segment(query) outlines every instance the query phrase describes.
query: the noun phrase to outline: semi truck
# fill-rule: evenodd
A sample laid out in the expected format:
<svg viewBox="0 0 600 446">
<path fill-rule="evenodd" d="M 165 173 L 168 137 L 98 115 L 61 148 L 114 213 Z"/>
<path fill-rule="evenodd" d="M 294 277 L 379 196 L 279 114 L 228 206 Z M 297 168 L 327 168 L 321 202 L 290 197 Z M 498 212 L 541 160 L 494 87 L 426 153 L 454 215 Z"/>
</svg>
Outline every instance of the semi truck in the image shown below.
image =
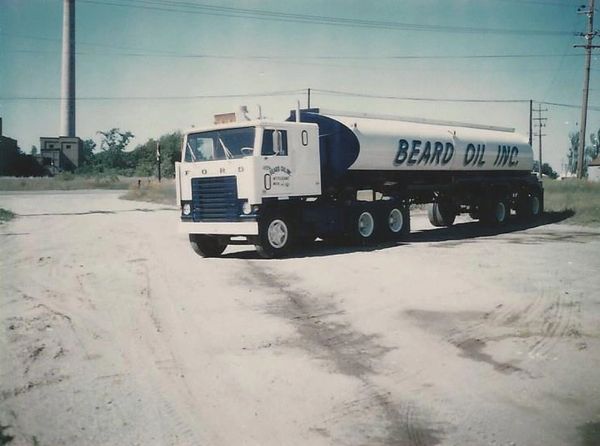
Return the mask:
<svg viewBox="0 0 600 446">
<path fill-rule="evenodd" d="M 444 121 L 297 108 L 284 121 L 262 119 L 250 120 L 237 114 L 216 115 L 215 126 L 193 130 L 184 133 L 181 161 L 176 164 L 177 201 L 180 206 L 180 230 L 188 235 L 191 247 L 203 257 L 219 257 L 229 244 L 254 244 L 262 258 L 282 257 L 296 247 L 318 239 L 360 244 L 400 241 L 410 233 L 410 206 L 416 204 L 427 204 L 429 221 L 435 226 L 451 226 L 458 214 L 465 213 L 487 225 L 505 225 L 509 217 L 527 220 L 538 218 L 543 209 L 543 185 L 533 173 L 533 151 L 527 139 L 509 128 Z"/>
</svg>

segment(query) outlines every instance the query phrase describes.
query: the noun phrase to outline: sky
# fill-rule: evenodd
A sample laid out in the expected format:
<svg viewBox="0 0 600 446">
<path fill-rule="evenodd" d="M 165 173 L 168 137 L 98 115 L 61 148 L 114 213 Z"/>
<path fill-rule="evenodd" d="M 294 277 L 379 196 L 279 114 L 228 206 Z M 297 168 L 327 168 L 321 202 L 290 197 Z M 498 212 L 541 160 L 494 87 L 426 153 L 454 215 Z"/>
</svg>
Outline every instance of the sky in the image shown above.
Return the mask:
<svg viewBox="0 0 600 446">
<path fill-rule="evenodd" d="M 306 107 L 308 87 L 312 89 L 311 106 L 327 109 L 449 120 L 513 127 L 522 134 L 529 133 L 529 100 L 577 105 L 573 108 L 544 105 L 547 127 L 543 129 L 543 159 L 560 172 L 569 146 L 569 133 L 578 130 L 583 82 L 584 50 L 572 47 L 584 41 L 574 33 L 585 31 L 586 17 L 576 13 L 581 0 L 325 0 L 76 0 L 76 22 L 77 136 L 99 140 L 97 132 L 115 127 L 135 133 L 130 148 L 168 132 L 211 125 L 215 113 L 233 111 L 245 104 L 256 117 L 259 104 L 268 118 L 285 119 L 298 100 Z M 43 137 L 59 134 L 62 0 L 0 0 L 0 116 L 3 120 L 3 135 L 17 139 L 25 153 Z M 588 134 L 600 128 L 600 49 L 592 61 L 589 105 L 598 108 L 588 113 Z M 517 100 L 522 102 L 452 102 L 400 100 L 404 98 L 449 99 Z M 533 147 L 537 157 L 537 137 Z"/>
</svg>

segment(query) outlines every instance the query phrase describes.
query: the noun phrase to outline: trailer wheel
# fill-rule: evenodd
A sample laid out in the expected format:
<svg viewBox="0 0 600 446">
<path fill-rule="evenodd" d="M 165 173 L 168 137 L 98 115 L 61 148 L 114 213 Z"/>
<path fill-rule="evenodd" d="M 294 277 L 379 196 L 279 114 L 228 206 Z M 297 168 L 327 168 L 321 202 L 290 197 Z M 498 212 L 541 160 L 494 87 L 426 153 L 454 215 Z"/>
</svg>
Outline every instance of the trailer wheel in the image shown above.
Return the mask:
<svg viewBox="0 0 600 446">
<path fill-rule="evenodd" d="M 480 221 L 484 223 L 499 226 L 504 225 L 508 220 L 510 213 L 510 208 L 508 204 L 508 201 L 503 198 L 492 200 L 492 201 L 482 209 L 480 217 Z"/>
<path fill-rule="evenodd" d="M 282 214 L 274 213 L 266 215 L 259 220 L 259 242 L 256 246 L 258 253 L 264 258 L 275 258 L 283 256 L 290 250 L 293 243 L 293 230 L 289 218 Z"/>
<path fill-rule="evenodd" d="M 519 194 L 516 210 L 517 216 L 522 219 L 536 219 L 543 213 L 543 201 L 541 193 L 537 189 L 532 191 L 529 191 Z"/>
<path fill-rule="evenodd" d="M 428 205 L 428 217 L 430 222 L 433 226 L 440 227 L 452 226 L 455 220 L 456 216 L 456 211 L 453 206 L 449 203 L 432 203 Z"/>
<path fill-rule="evenodd" d="M 391 205 L 393 206 L 387 208 L 387 217 L 385 227 L 385 238 L 393 240 L 400 240 L 406 235 L 410 233 L 410 214 L 407 206 Z"/>
<path fill-rule="evenodd" d="M 217 237 L 205 235 L 195 234 L 189 234 L 189 238 L 190 244 L 193 250 L 199 255 L 206 258 L 211 257 L 219 257 L 223 253 L 227 246 L 227 244 L 220 241 Z"/>
</svg>

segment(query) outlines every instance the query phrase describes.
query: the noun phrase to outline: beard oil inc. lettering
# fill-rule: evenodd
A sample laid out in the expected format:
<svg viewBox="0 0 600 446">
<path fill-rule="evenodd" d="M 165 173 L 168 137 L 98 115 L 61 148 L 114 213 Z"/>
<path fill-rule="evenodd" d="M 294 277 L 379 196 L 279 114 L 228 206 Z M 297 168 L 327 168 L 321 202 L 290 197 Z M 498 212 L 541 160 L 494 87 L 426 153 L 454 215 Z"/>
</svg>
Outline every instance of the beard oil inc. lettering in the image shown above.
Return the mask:
<svg viewBox="0 0 600 446">
<path fill-rule="evenodd" d="M 445 143 L 437 141 L 433 142 L 429 141 L 413 140 L 410 142 L 404 139 L 400 139 L 396 156 L 394 160 L 394 165 L 399 166 L 404 164 L 409 166 L 432 165 L 445 165 L 450 162 L 454 154 L 454 145 L 449 142 Z"/>
</svg>

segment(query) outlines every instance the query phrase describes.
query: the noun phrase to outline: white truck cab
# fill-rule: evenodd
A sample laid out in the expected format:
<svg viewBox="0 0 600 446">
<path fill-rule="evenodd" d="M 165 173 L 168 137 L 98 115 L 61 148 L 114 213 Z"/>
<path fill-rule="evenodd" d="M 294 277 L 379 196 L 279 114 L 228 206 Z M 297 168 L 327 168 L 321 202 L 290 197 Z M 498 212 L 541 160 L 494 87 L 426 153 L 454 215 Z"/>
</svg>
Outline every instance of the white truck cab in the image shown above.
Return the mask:
<svg viewBox="0 0 600 446">
<path fill-rule="evenodd" d="M 271 122 L 264 120 L 225 123 L 202 129 L 192 129 L 184 134 L 181 161 L 176 164 L 176 179 L 177 199 L 181 206 L 181 231 L 190 234 L 245 236 L 257 236 L 259 231 L 256 215 L 264 200 L 284 200 L 293 197 L 317 196 L 321 194 L 321 179 L 318 128 L 317 124 L 290 122 Z"/>
</svg>

